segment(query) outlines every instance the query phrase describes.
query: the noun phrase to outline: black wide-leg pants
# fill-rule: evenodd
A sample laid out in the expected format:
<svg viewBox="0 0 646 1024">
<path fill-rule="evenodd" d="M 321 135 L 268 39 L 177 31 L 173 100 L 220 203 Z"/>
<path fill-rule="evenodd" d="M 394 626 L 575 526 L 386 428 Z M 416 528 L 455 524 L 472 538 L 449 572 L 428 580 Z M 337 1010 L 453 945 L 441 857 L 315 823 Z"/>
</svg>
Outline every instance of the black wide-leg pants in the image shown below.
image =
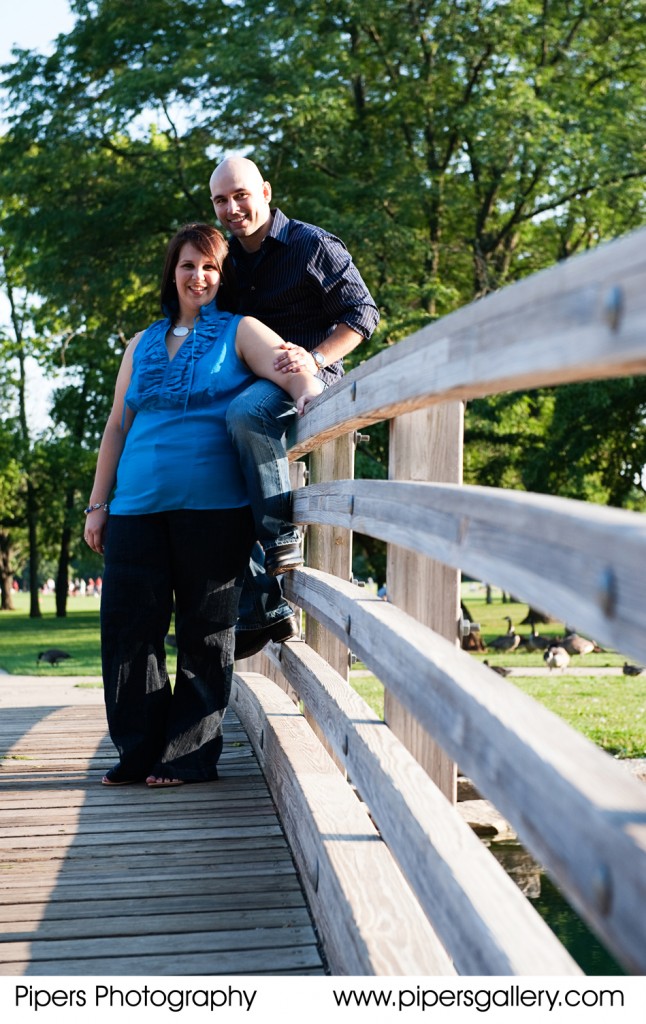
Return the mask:
<svg viewBox="0 0 646 1024">
<path fill-rule="evenodd" d="M 101 608 L 102 661 L 106 709 L 110 735 L 119 755 L 123 777 L 143 780 L 149 773 L 196 782 L 217 778 L 217 763 L 223 746 L 222 723 L 230 693 L 234 653 L 234 632 L 243 573 L 254 541 L 253 520 L 249 508 L 215 510 L 183 510 L 135 516 L 110 515 L 107 526 Z M 177 674 L 173 690 L 167 673 L 165 642 L 174 606 L 177 649 Z"/>
</svg>

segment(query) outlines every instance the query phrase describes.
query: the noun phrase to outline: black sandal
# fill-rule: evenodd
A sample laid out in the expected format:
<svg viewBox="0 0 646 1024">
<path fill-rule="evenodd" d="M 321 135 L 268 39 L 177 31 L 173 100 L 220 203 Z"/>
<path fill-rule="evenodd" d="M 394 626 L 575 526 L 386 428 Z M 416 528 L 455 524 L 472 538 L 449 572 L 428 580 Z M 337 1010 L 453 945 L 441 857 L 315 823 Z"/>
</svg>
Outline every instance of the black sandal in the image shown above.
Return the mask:
<svg viewBox="0 0 646 1024">
<path fill-rule="evenodd" d="M 144 780 L 141 779 L 134 779 L 125 777 L 122 766 L 118 764 L 106 772 L 101 781 L 102 784 L 108 786 L 119 786 L 136 784 Z"/>
</svg>

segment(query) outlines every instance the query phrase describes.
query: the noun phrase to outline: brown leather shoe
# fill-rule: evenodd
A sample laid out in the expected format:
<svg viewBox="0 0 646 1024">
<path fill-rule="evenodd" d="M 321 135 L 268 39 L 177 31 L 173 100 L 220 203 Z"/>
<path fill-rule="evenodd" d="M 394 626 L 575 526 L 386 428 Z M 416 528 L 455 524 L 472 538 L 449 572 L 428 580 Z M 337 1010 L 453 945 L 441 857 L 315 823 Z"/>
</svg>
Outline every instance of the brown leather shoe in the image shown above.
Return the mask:
<svg viewBox="0 0 646 1024">
<path fill-rule="evenodd" d="M 235 639 L 235 661 L 250 657 L 260 651 L 270 641 L 280 643 L 300 635 L 299 625 L 296 616 L 292 614 L 257 629 L 236 630 Z"/>
<path fill-rule="evenodd" d="M 270 575 L 274 577 L 302 566 L 303 562 L 301 547 L 300 542 L 290 543 L 291 544 L 280 545 L 271 548 L 265 551 L 265 571 Z"/>
</svg>

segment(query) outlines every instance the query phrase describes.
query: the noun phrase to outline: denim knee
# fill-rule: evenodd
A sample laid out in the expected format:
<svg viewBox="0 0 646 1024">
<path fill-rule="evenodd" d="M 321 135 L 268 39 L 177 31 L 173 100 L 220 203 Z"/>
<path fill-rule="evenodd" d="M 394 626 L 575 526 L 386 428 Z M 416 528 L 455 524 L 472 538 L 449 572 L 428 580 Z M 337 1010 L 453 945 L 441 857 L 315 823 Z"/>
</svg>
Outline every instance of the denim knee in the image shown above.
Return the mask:
<svg viewBox="0 0 646 1024">
<path fill-rule="evenodd" d="M 276 385 L 269 381 L 260 380 L 256 382 L 232 400 L 227 411 L 226 419 L 228 432 L 231 437 L 241 439 L 248 433 L 256 433 L 260 426 L 265 433 L 279 436 L 286 432 L 294 404 L 290 396 Z"/>
</svg>

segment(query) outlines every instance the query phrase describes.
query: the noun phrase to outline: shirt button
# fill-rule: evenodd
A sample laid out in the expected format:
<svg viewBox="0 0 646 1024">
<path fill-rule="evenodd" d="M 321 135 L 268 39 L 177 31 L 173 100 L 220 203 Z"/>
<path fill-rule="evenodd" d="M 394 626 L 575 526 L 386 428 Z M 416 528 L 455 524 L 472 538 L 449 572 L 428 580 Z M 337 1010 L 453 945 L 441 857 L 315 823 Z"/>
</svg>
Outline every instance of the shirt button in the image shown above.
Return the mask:
<svg viewBox="0 0 646 1024">
<path fill-rule="evenodd" d="M 251 289 L 250 289 L 252 292 L 256 290 L 256 286 L 251 286 Z"/>
</svg>

